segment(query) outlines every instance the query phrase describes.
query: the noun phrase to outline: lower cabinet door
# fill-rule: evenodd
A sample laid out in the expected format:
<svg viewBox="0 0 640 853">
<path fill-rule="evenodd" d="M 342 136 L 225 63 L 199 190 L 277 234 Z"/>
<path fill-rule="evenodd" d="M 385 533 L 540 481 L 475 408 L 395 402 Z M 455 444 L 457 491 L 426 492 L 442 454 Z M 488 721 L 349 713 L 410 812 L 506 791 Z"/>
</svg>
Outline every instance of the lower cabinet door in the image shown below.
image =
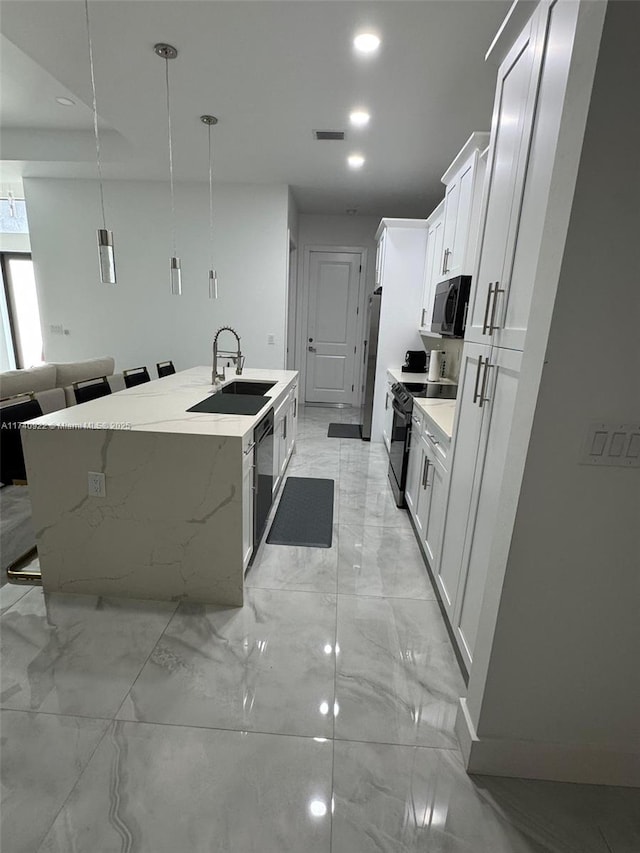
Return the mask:
<svg viewBox="0 0 640 853">
<path fill-rule="evenodd" d="M 429 511 L 424 532 L 425 550 L 432 570 L 436 573 L 440 558 L 440 548 L 443 529 L 446 503 L 446 486 L 447 474 L 442 464 L 430 451 L 428 455 L 429 461 L 428 486 L 430 490 Z"/>
<path fill-rule="evenodd" d="M 480 406 L 478 397 L 485 363 L 491 352 L 490 345 L 465 344 L 462 355 L 458 393 L 459 406 L 452 446 L 447 459 L 449 474 L 449 487 L 444 510 L 445 517 L 440 550 L 440 557 L 437 567 L 433 567 L 442 602 L 449 619 L 453 621 L 457 593 L 462 569 L 464 541 L 468 518 L 484 408 Z"/>
<path fill-rule="evenodd" d="M 279 434 L 280 448 L 280 477 L 283 476 L 287 464 L 288 436 L 289 414 L 287 412 L 283 418 L 281 430 Z"/>
<path fill-rule="evenodd" d="M 431 487 L 429 481 L 429 470 L 430 466 L 426 442 L 425 438 L 421 436 L 419 443 L 419 476 L 417 506 L 415 522 L 420 540 L 423 544 L 429 516 L 431 497 Z"/>
<path fill-rule="evenodd" d="M 415 522 L 417 513 L 420 483 L 421 465 L 421 456 L 420 433 L 415 431 L 415 427 L 412 426 L 411 443 L 408 462 L 407 475 L 405 490 L 405 499 L 409 510 Z"/>
<path fill-rule="evenodd" d="M 252 455 L 243 461 L 242 504 L 242 536 L 243 568 L 246 569 L 253 551 L 254 539 L 254 466 L 253 453 Z"/>
<path fill-rule="evenodd" d="M 454 618 L 454 629 L 459 648 L 467 667 L 471 666 L 474 654 L 485 586 L 489 569 L 492 542 L 498 522 L 498 505 L 521 367 L 522 353 L 516 350 L 493 348 L 490 354 L 484 391 L 484 417 L 465 544 L 462 573 Z"/>
<path fill-rule="evenodd" d="M 389 453 L 391 433 L 393 426 L 393 416 L 392 397 L 390 389 L 391 385 L 388 385 L 385 398 L 385 408 L 383 424 L 383 440 L 388 453 Z"/>
</svg>

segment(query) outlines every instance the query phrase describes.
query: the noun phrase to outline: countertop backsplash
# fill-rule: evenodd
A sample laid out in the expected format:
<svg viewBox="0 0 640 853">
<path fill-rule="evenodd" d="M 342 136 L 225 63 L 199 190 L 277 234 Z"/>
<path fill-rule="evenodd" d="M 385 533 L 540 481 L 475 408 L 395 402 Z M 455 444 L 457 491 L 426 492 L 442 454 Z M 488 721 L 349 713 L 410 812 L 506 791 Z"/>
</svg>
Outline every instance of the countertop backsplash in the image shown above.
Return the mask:
<svg viewBox="0 0 640 853">
<path fill-rule="evenodd" d="M 446 352 L 445 359 L 446 362 L 444 376 L 457 382 L 459 375 L 461 361 L 461 357 L 464 341 L 456 338 L 432 337 L 421 333 L 422 342 L 426 351 L 433 349 Z"/>
</svg>

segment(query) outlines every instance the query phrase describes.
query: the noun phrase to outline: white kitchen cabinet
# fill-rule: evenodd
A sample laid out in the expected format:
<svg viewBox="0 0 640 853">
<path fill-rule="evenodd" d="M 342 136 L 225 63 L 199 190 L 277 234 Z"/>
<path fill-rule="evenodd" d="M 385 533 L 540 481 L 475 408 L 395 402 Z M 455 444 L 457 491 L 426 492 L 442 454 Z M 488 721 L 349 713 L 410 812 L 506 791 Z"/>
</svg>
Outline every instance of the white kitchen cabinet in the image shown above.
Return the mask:
<svg viewBox="0 0 640 853">
<path fill-rule="evenodd" d="M 472 273 L 474 265 L 482 198 L 482 185 L 484 177 L 485 163 L 481 155 L 489 142 L 489 133 L 473 133 L 442 178 L 446 188 L 445 192 L 443 221 L 442 248 L 441 254 L 436 258 L 436 275 L 438 281 Z"/>
<path fill-rule="evenodd" d="M 440 557 L 433 569 L 443 605 L 452 623 L 462 567 L 464 539 L 469 513 L 474 474 L 478 453 L 483 410 L 478 404 L 478 396 L 485 361 L 489 358 L 491 349 L 488 345 L 465 344 L 461 361 L 458 391 L 458 410 L 448 462 L 449 476 L 449 488 L 444 511 L 444 524 Z"/>
<path fill-rule="evenodd" d="M 252 442 L 243 452 L 242 485 L 242 542 L 243 568 L 246 570 L 253 551 L 254 543 L 254 473 L 255 469 L 254 454 L 254 446 Z"/>
<path fill-rule="evenodd" d="M 429 479 L 429 474 L 430 464 L 428 447 L 426 438 L 421 434 L 419 438 L 418 446 L 419 462 L 419 480 L 415 523 L 419 538 L 421 543 L 424 547 L 428 526 L 432 494 Z"/>
<path fill-rule="evenodd" d="M 298 405 L 297 400 L 297 383 L 290 391 L 285 399 L 274 412 L 274 451 L 273 474 L 273 495 L 277 492 L 280 485 L 295 443 L 297 428 Z"/>
<path fill-rule="evenodd" d="M 287 411 L 286 434 L 285 439 L 287 461 L 292 452 L 295 442 L 297 431 L 297 384 L 292 389 L 289 395 Z"/>
<path fill-rule="evenodd" d="M 287 456 L 286 449 L 286 417 L 289 407 L 289 398 L 287 397 L 278 407 L 274 412 L 274 425 L 273 480 L 273 495 L 278 491 L 286 465 Z"/>
<path fill-rule="evenodd" d="M 440 550 L 446 502 L 447 474 L 446 470 L 439 459 L 430 434 L 425 432 L 424 437 L 425 452 L 429 463 L 427 478 L 427 486 L 429 493 L 428 510 L 423 532 L 425 549 L 432 571 L 437 564 L 440 556 Z"/>
<path fill-rule="evenodd" d="M 444 202 L 443 200 L 428 218 L 428 232 L 427 239 L 423 296 L 419 328 L 429 330 L 431 326 L 436 285 L 439 279 L 438 274 L 443 248 L 444 212 Z"/>
<path fill-rule="evenodd" d="M 383 426 L 383 440 L 388 453 L 390 451 L 390 445 L 391 433 L 393 425 L 393 406 L 392 408 L 393 397 L 391 389 L 394 381 L 387 377 L 385 398 Z"/>
<path fill-rule="evenodd" d="M 420 444 L 420 436 L 422 432 L 422 418 L 421 414 L 414 411 L 412 414 L 410 446 L 405 489 L 405 500 L 408 508 L 415 522 L 417 517 L 417 512 L 420 482 L 421 461 Z"/>
<path fill-rule="evenodd" d="M 439 557 L 446 500 L 447 472 L 443 459 L 446 461 L 446 450 L 443 436 L 433 431 L 429 417 L 414 406 L 411 428 L 411 438 L 405 494 L 405 499 L 413 520 L 418 538 L 433 570 Z"/>
<path fill-rule="evenodd" d="M 510 435 L 521 367 L 522 353 L 514 350 L 492 348 L 488 363 L 483 364 L 480 381 L 482 406 L 482 422 L 479 451 L 477 455 L 470 509 L 467 524 L 460 579 L 454 615 L 454 627 L 459 649 L 468 668 L 472 663 L 494 531 L 499 525 L 497 510 L 505 466 L 506 452 Z"/>
<path fill-rule="evenodd" d="M 386 242 L 386 230 L 383 230 L 378 239 L 376 254 L 375 279 L 375 284 L 376 288 L 381 286 L 384 266 L 384 262 Z"/>
<path fill-rule="evenodd" d="M 486 195 L 479 244 L 479 263 L 476 279 L 472 284 L 466 340 L 516 349 L 523 349 L 531 296 L 531 277 L 511 278 L 518 232 L 543 53 L 542 46 L 546 31 L 545 17 L 535 14 L 516 41 L 499 68 L 487 169 Z"/>
</svg>

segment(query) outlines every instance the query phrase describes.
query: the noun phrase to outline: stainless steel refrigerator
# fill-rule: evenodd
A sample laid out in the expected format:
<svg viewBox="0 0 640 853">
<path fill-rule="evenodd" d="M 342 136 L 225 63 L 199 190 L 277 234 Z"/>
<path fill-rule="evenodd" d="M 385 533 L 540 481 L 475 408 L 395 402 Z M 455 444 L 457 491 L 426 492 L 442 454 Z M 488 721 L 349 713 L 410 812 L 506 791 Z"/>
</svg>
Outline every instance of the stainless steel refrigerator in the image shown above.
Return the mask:
<svg viewBox="0 0 640 853">
<path fill-rule="evenodd" d="M 365 328 L 367 332 L 367 336 L 364 342 L 364 356 L 365 370 L 364 393 L 361 417 L 361 434 L 363 440 L 370 441 L 371 436 L 375 383 L 375 379 L 380 319 L 380 313 L 382 293 L 382 287 L 378 287 L 369 298 L 368 309 Z"/>
</svg>

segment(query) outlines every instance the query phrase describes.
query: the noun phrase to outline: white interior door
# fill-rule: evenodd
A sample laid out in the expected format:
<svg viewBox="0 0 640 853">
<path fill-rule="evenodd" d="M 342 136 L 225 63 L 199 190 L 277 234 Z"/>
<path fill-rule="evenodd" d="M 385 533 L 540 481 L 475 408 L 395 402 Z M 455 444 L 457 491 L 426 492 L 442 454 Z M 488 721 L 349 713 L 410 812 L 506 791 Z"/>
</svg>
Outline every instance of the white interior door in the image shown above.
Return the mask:
<svg viewBox="0 0 640 853">
<path fill-rule="evenodd" d="M 362 271 L 362 253 L 317 251 L 311 251 L 309 262 L 309 294 L 306 343 L 306 377 L 305 398 L 306 402 L 352 404 L 354 399 L 354 378 L 359 290 Z"/>
</svg>

